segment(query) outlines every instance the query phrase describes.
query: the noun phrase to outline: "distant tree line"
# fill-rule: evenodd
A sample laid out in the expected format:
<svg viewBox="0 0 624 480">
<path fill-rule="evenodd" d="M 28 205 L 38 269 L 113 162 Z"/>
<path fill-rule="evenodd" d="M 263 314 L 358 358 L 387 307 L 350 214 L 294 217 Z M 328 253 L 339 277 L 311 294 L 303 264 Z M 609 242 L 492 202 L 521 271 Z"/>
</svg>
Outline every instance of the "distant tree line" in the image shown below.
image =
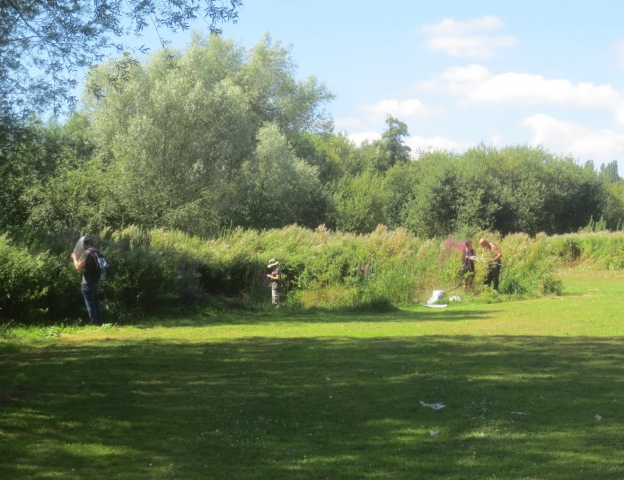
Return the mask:
<svg viewBox="0 0 624 480">
<path fill-rule="evenodd" d="M 196 35 L 184 52 L 164 48 L 141 63 L 132 57 L 102 64 L 91 70 L 86 82 L 81 110 L 62 123 L 29 121 L 5 134 L 0 147 L 0 230 L 17 233 L 77 231 L 97 232 L 107 227 L 118 229 L 131 225 L 169 228 L 208 238 L 224 229 L 238 226 L 257 229 L 277 228 L 292 224 L 313 228 L 323 224 L 332 229 L 361 233 L 372 232 L 380 223 L 392 228 L 402 226 L 422 237 L 472 233 L 482 229 L 533 234 L 574 232 L 599 218 L 608 229 L 619 229 L 624 215 L 624 181 L 619 177 L 615 160 L 597 170 L 590 160 L 583 165 L 540 148 L 525 146 L 498 148 L 480 145 L 460 154 L 442 151 L 411 152 L 403 141 L 409 134 L 405 124 L 389 115 L 381 140 L 356 145 L 342 133 L 336 133 L 325 107 L 334 95 L 314 77 L 297 81 L 291 51 L 267 36 L 249 50 L 221 37 Z"/>
</svg>

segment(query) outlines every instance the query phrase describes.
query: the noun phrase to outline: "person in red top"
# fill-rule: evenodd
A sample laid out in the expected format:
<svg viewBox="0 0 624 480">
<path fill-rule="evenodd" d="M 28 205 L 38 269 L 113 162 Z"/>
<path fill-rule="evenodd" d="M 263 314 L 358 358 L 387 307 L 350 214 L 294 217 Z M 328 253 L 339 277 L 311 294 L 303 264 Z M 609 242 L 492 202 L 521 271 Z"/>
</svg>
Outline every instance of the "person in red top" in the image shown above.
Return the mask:
<svg viewBox="0 0 624 480">
<path fill-rule="evenodd" d="M 494 256 L 489 261 L 488 268 L 484 282 L 484 284 L 488 286 L 492 285 L 494 290 L 498 292 L 499 286 L 499 278 L 500 276 L 502 252 L 496 244 L 481 237 L 479 243 L 483 250 L 491 251 Z"/>
</svg>

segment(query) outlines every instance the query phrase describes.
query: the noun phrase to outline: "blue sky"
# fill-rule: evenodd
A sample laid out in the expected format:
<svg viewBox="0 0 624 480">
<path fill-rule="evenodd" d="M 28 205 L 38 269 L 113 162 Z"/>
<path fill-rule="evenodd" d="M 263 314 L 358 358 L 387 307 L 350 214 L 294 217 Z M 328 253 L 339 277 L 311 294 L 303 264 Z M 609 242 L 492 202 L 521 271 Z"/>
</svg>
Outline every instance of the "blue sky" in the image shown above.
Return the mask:
<svg viewBox="0 0 624 480">
<path fill-rule="evenodd" d="M 256 43 L 266 31 L 274 38 L 291 45 L 300 78 L 315 74 L 337 97 L 329 106 L 338 131 L 346 131 L 354 141 L 377 138 L 383 130 L 385 114 L 392 114 L 407 123 L 411 137 L 407 142 L 413 149 L 441 148 L 461 151 L 480 142 L 501 146 L 511 144 L 541 144 L 555 153 L 570 154 L 582 162 L 592 158 L 597 164 L 615 159 L 624 161 L 624 31 L 621 27 L 624 16 L 624 2 L 532 1 L 515 2 L 495 1 L 439 1 L 435 2 L 346 0 L 246 0 L 236 25 L 224 25 L 224 36 L 235 39 L 248 47 Z M 191 35 L 186 32 L 174 35 L 164 34 L 177 47 L 184 47 Z M 148 33 L 143 41 L 154 49 L 158 47 L 156 36 Z M 206 23 L 196 22 L 194 28 L 205 29 Z M 624 174 L 624 163 L 620 162 L 620 172 Z"/>
</svg>

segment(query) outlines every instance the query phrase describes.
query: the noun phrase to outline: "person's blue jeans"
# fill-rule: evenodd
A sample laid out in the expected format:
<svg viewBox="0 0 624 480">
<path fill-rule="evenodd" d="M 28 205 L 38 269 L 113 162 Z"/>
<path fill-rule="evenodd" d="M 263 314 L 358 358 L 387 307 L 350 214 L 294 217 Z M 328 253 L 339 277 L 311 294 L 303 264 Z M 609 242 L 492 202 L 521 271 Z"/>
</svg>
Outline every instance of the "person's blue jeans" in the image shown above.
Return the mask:
<svg viewBox="0 0 624 480">
<path fill-rule="evenodd" d="M 99 292 L 99 282 L 81 284 L 82 292 L 88 312 L 90 325 L 101 325 L 101 313 L 99 300 L 98 296 Z"/>
</svg>

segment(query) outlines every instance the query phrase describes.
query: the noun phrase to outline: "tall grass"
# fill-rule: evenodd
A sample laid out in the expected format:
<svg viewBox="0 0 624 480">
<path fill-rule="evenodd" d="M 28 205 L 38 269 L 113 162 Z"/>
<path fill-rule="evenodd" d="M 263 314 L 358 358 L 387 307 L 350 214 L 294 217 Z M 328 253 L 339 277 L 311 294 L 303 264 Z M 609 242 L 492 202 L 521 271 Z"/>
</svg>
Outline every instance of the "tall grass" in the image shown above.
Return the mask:
<svg viewBox="0 0 624 480">
<path fill-rule="evenodd" d="M 207 302 L 217 306 L 266 304 L 270 294 L 263 280 L 268 270 L 266 266 L 270 258 L 279 259 L 283 277 L 283 294 L 288 304 L 306 308 L 314 306 L 333 307 L 399 304 L 425 300 L 434 288 L 449 290 L 459 285 L 460 253 L 448 239 L 420 239 L 403 229 L 389 230 L 381 225 L 369 235 L 331 232 L 322 226 L 314 230 L 291 226 L 283 229 L 260 231 L 236 229 L 223 232 L 218 239 L 207 241 L 175 231 L 159 230 L 146 231 L 133 227 L 120 231 L 103 230 L 99 235 L 100 247 L 112 266 L 110 274 L 102 283 L 101 291 L 105 313 L 109 320 L 117 321 L 143 313 L 156 312 L 165 307 Z M 0 237 L 0 295 L 0 317 L 25 322 L 43 318 L 60 319 L 79 317 L 84 310 L 79 290 L 80 274 L 74 271 L 69 254 L 77 237 L 63 236 L 41 241 L 29 251 L 12 244 L 7 237 Z M 561 287 L 555 275 L 561 255 L 552 255 L 555 242 L 543 235 L 533 238 L 519 234 L 500 239 L 490 234 L 480 234 L 497 241 L 505 254 L 500 292 L 509 295 L 534 296 L 559 292 Z M 481 293 L 486 264 L 479 262 L 474 294 Z"/>
<path fill-rule="evenodd" d="M 547 242 L 549 253 L 562 259 L 567 266 L 574 266 L 582 264 L 592 265 L 611 270 L 619 270 L 624 268 L 624 231 L 613 232 L 602 231 L 598 232 L 583 232 L 549 237 Z"/>
</svg>

